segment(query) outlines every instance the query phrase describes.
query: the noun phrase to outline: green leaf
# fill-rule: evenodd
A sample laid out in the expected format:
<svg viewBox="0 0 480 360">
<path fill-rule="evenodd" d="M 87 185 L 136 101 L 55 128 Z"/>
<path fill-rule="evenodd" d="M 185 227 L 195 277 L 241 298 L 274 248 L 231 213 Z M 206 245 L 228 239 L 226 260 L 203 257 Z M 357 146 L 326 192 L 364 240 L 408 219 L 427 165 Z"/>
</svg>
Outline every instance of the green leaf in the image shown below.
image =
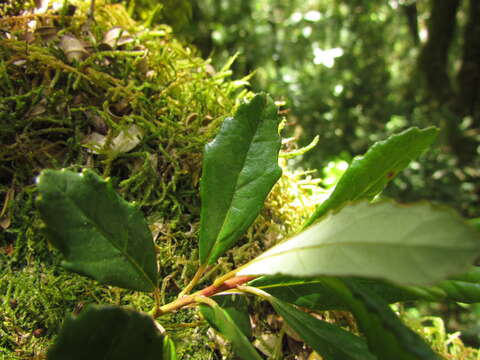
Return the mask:
<svg viewBox="0 0 480 360">
<path fill-rule="evenodd" d="M 480 273 L 479 269 L 475 269 L 463 275 L 439 283 L 435 286 L 422 287 L 418 286 L 401 286 L 376 279 L 364 279 L 360 278 L 350 279 L 350 281 L 357 282 L 366 288 L 373 294 L 382 298 L 385 302 L 390 303 L 419 300 L 432 301 L 453 301 L 467 303 L 473 303 L 480 302 L 480 279 L 476 279 Z M 302 307 L 318 311 L 333 310 L 343 310 L 347 308 L 337 293 L 330 288 L 328 278 L 298 278 L 280 275 L 259 277 L 248 283 L 249 286 L 257 287 L 282 300 Z"/>
<path fill-rule="evenodd" d="M 224 310 L 225 310 L 235 323 L 240 329 L 247 338 L 252 338 L 252 329 L 249 315 L 248 310 L 248 304 L 247 297 L 243 295 L 235 294 L 231 294 L 229 295 L 219 295 L 212 297 L 213 300 Z"/>
<path fill-rule="evenodd" d="M 135 311 L 113 306 L 89 306 L 78 315 L 80 316 L 67 318 L 58 337 L 53 346 L 48 350 L 47 360 L 86 360 L 129 360 L 133 359 L 152 360 L 175 360 L 174 349 L 170 344 L 167 352 L 164 346 L 164 338 L 157 329 L 151 317 Z M 164 353 L 171 357 L 163 357 Z"/>
<path fill-rule="evenodd" d="M 93 172 L 88 170 L 78 173 L 67 171 L 44 170 L 38 180 L 39 195 L 37 203 L 42 218 L 46 225 L 46 232 L 53 244 L 58 247 L 65 257 L 62 265 L 68 269 L 93 278 L 103 283 L 140 291 L 151 291 L 155 288 L 157 280 L 156 258 L 151 233 L 141 212 L 116 194 L 110 183 L 105 181 Z"/>
<path fill-rule="evenodd" d="M 478 218 L 469 219 L 469 223 L 473 226 L 477 228 L 477 230 L 479 230 L 480 232 L 480 217 L 476 217 Z"/>
<path fill-rule="evenodd" d="M 164 337 L 163 348 L 163 356 L 162 360 L 177 360 L 176 352 L 174 342 L 167 336 Z"/>
<path fill-rule="evenodd" d="M 410 161 L 418 157 L 433 143 L 438 133 L 438 129 L 433 127 L 420 130 L 419 128 L 413 127 L 401 133 L 393 135 L 384 141 L 377 142 L 369 149 L 365 155 L 354 158 L 348 169 L 343 175 L 339 181 L 330 197 L 318 207 L 308 221 L 304 224 L 304 228 L 306 228 L 329 211 L 342 207 L 345 203 L 363 199 L 371 199 L 376 195 L 382 191 L 385 186 L 395 175 L 406 167 Z"/>
<path fill-rule="evenodd" d="M 288 240 L 274 247 L 240 268 L 236 275 L 270 275 L 281 274 L 300 277 L 335 276 L 348 276 L 380 278 L 404 285 L 427 285 L 446 279 L 448 276 L 466 271 L 480 252 L 480 241 L 479 234 L 450 209 L 432 206 L 426 202 L 407 206 L 388 202 L 375 203 L 361 202 L 344 207 L 341 211 L 331 214 L 319 223 Z"/>
<path fill-rule="evenodd" d="M 316 279 L 302 278 L 298 278 L 281 275 L 274 275 L 272 276 L 263 276 L 250 281 L 247 285 L 259 288 L 275 297 L 292 304 L 306 308 L 320 311 L 346 309 L 342 302 L 342 298 L 337 296 L 336 292 L 331 290 L 331 287 L 321 278 Z"/>
<path fill-rule="evenodd" d="M 332 310 L 345 310 L 348 308 L 341 298 L 329 285 L 330 281 L 329 278 L 304 279 L 275 275 L 277 276 L 264 276 L 256 279 L 249 283 L 249 286 L 253 286 L 259 288 L 284 301 L 306 308 L 319 311 Z M 436 301 L 446 299 L 446 293 L 437 287 L 407 287 L 399 286 L 383 281 L 379 280 L 355 278 L 350 280 L 363 284 L 369 291 L 378 296 L 388 303 L 416 300 L 423 300 Z"/>
<path fill-rule="evenodd" d="M 449 279 L 460 281 L 472 283 L 480 283 L 480 266 L 474 266 L 469 269 L 469 271 L 455 276 L 453 276 Z"/>
<path fill-rule="evenodd" d="M 343 295 L 346 303 L 349 303 L 350 310 L 355 317 L 362 333 L 366 336 L 370 351 L 376 355 L 380 359 L 411 360 L 440 360 L 440 358 L 420 337 L 420 336 L 404 325 L 387 304 L 379 297 L 371 293 L 358 283 L 347 280 L 343 281 L 332 279 L 331 283 L 338 293 Z"/>
<path fill-rule="evenodd" d="M 226 311 L 217 305 L 211 306 L 204 304 L 200 304 L 200 311 L 209 324 L 217 331 L 223 335 L 227 340 L 231 342 L 233 350 L 237 356 L 244 360 L 263 360 L 254 348 L 240 328 Z"/>
<path fill-rule="evenodd" d="M 275 276 L 264 276 L 249 282 L 249 286 L 253 286 L 259 288 L 284 301 L 306 308 L 319 311 L 332 310 L 345 310 L 349 308 L 338 295 L 338 293 L 330 287 L 330 278 L 305 279 L 282 276 Z M 390 303 L 423 299 L 421 300 L 437 301 L 445 298 L 445 292 L 435 287 L 406 287 L 398 286 L 379 280 L 354 278 L 350 280 L 361 284 L 368 288 L 370 292 L 380 297 L 385 301 Z"/>
<path fill-rule="evenodd" d="M 382 298 L 386 302 L 391 303 L 405 301 L 419 300 L 432 301 L 451 301 L 467 303 L 473 303 L 480 302 L 480 272 L 475 268 L 464 274 L 440 282 L 434 286 L 397 286 L 387 282 L 368 279 L 351 279 L 350 281 L 355 282 Z"/>
<path fill-rule="evenodd" d="M 306 343 L 326 360 L 334 360 L 338 359 L 347 360 L 373 360 L 377 358 L 369 352 L 366 342 L 362 339 L 334 325 L 318 319 L 298 309 L 275 298 L 271 298 L 270 300 L 275 310 Z"/>
<path fill-rule="evenodd" d="M 349 281 L 357 283 L 365 288 L 368 288 L 371 293 L 383 299 L 387 303 L 393 303 L 417 300 L 438 301 L 445 299 L 445 293 L 435 286 L 422 287 L 418 286 L 399 286 L 385 281 L 368 279 L 354 278 L 356 279 L 349 279 Z"/>
<path fill-rule="evenodd" d="M 213 264 L 224 252 L 230 248 L 253 222 L 263 207 L 264 201 L 273 186 L 281 175 L 281 170 L 278 164 L 278 157 L 281 141 L 278 131 L 279 122 L 276 107 L 272 99 L 263 93 L 254 97 L 250 102 L 241 105 L 233 118 L 227 118 L 223 123 L 219 133 L 215 139 L 205 147 L 201 185 L 201 198 L 202 202 L 200 232 L 200 264 Z"/>
<path fill-rule="evenodd" d="M 349 310 L 354 314 L 361 329 L 367 338 L 370 351 L 380 359 L 411 360 L 427 360 L 438 359 L 428 346 L 422 341 L 418 335 L 403 325 L 396 315 L 392 312 L 384 300 L 376 294 L 368 287 L 354 279 L 322 278 L 321 283 L 321 290 L 334 299 L 341 309 Z M 267 284 L 268 279 L 254 281 L 255 285 Z M 307 320 L 297 320 L 299 326 L 307 324 Z M 294 298 L 290 292 L 286 297 Z M 283 317 L 288 321 L 284 314 L 277 310 Z M 309 345 L 313 346 L 305 337 L 304 339 Z M 284 278 L 283 282 L 288 283 L 289 279 Z M 293 328 L 301 336 L 300 330 Z M 309 284 L 305 282 L 304 291 Z M 266 289 L 269 293 L 274 287 Z M 290 279 L 292 286 L 295 279 Z M 347 358 L 340 356 L 337 358 L 342 359 Z M 298 295 L 297 300 L 303 297 Z M 305 332 L 310 331 L 304 328 Z"/>
<path fill-rule="evenodd" d="M 468 303 L 473 303 L 480 302 L 480 267 L 474 267 L 469 272 L 454 277 L 449 280 L 444 281 L 435 286 L 443 291 L 447 300 Z"/>
</svg>

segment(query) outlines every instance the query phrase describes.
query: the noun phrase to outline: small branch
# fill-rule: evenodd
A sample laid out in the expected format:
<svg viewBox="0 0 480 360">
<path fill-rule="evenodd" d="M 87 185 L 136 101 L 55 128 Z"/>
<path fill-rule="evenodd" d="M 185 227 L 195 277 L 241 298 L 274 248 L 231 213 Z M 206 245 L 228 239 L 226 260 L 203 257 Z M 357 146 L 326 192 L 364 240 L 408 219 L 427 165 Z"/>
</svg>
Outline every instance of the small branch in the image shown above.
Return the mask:
<svg viewBox="0 0 480 360">
<path fill-rule="evenodd" d="M 195 298 L 195 302 L 199 303 L 203 303 L 209 305 L 210 307 L 214 307 L 218 305 L 213 299 L 203 296 L 196 296 Z"/>
<path fill-rule="evenodd" d="M 199 297 L 210 297 L 218 293 L 237 288 L 238 287 L 257 277 L 255 276 L 239 276 L 230 278 L 222 283 L 218 285 L 213 284 L 191 295 L 187 295 L 161 307 L 157 310 L 160 310 L 152 315 L 155 317 L 157 317 L 165 313 L 174 311 L 176 310 L 198 302 Z"/>
<path fill-rule="evenodd" d="M 189 305 L 195 302 L 194 300 L 194 296 L 190 295 L 189 296 L 185 296 L 170 303 L 162 306 L 159 309 L 159 311 L 153 314 L 154 318 L 155 318 L 165 313 L 171 312 Z"/>
<path fill-rule="evenodd" d="M 88 19 L 93 22 L 95 21 L 94 17 L 95 7 L 95 0 L 91 0 L 90 5 L 90 7 L 88 13 Z"/>
<path fill-rule="evenodd" d="M 236 288 L 256 278 L 256 276 L 236 276 L 238 277 L 233 277 L 229 279 L 218 285 L 216 285 L 217 282 L 193 295 L 199 295 L 209 297 L 221 292 Z"/>
<path fill-rule="evenodd" d="M 194 276 L 187 286 L 182 290 L 178 296 L 178 298 L 182 298 L 183 297 L 191 291 L 198 283 L 204 273 L 207 269 L 207 265 L 201 265 L 198 269 Z"/>
<path fill-rule="evenodd" d="M 242 267 L 235 269 L 220 277 L 215 280 L 213 285 L 215 286 L 219 286 L 224 283 L 230 279 L 234 278 L 236 274 Z"/>
<path fill-rule="evenodd" d="M 412 37 L 414 43 L 417 47 L 420 43 L 419 29 L 418 22 L 418 13 L 416 1 L 414 1 L 409 3 L 405 3 L 401 6 L 407 19 L 408 27 L 410 33 Z"/>
<path fill-rule="evenodd" d="M 243 285 L 239 285 L 241 286 L 237 286 L 237 289 L 243 292 L 252 294 L 260 297 L 268 301 L 272 300 L 272 296 L 268 293 L 260 289 L 254 287 Z"/>
<path fill-rule="evenodd" d="M 283 339 L 285 335 L 286 331 L 286 325 L 284 322 L 281 328 L 281 329 L 274 347 L 273 352 L 272 358 L 275 359 L 283 359 L 283 350 L 282 352 Z"/>
<path fill-rule="evenodd" d="M 174 271 L 168 275 L 162 280 L 160 296 L 162 304 L 166 302 L 165 300 L 166 296 L 165 297 L 166 289 L 170 280 L 176 275 L 177 271 Z"/>
<path fill-rule="evenodd" d="M 161 313 L 160 306 L 161 302 L 160 291 L 158 287 L 156 287 L 153 292 L 155 303 L 154 307 L 151 311 L 150 313 L 154 318 L 158 317 Z"/>
</svg>

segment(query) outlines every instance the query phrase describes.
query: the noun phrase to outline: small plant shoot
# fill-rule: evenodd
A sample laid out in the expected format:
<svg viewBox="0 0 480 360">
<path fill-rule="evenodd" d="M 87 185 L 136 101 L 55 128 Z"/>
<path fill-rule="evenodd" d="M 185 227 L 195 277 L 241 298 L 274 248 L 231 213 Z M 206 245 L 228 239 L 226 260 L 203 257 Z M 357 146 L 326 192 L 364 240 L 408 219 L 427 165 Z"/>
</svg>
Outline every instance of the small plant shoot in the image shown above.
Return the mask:
<svg viewBox="0 0 480 360">
<path fill-rule="evenodd" d="M 411 128 L 373 145 L 364 156 L 355 158 L 328 199 L 319 205 L 301 231 L 240 266 L 216 278 L 209 278 L 209 272 L 222 256 L 242 238 L 261 211 L 267 196 L 282 174 L 278 161 L 281 142 L 277 109 L 272 99 L 266 94 L 259 94 L 239 106 L 234 116 L 225 119 L 215 139 L 205 146 L 200 191 L 201 204 L 200 227 L 196 233 L 199 259 L 195 275 L 171 302 L 163 303 L 159 293 L 162 281 L 157 270 L 158 257 L 147 222 L 138 208 L 122 199 L 114 190 L 112 184 L 88 169 L 81 172 L 44 170 L 38 178 L 38 206 L 50 241 L 63 255 L 65 268 L 94 279 L 103 284 L 152 294 L 155 305 L 149 314 L 118 306 L 89 305 L 77 315 L 68 317 L 48 355 L 48 360 L 73 359 L 176 359 L 174 337 L 161 327 L 162 317 L 187 308 L 196 308 L 204 321 L 228 341 L 237 357 L 244 360 L 265 359 L 264 354 L 255 346 L 246 299 L 253 296 L 270 303 L 272 308 L 299 337 L 325 360 L 431 360 L 440 358 L 419 335 L 405 325 L 390 307 L 391 303 L 411 300 L 480 302 L 480 271 L 472 265 L 480 253 L 480 233 L 452 209 L 426 202 L 403 204 L 375 199 L 389 181 L 434 142 L 438 132 L 436 128 Z M 360 331 L 359 335 L 317 318 L 314 312 L 341 309 L 351 313 Z M 206 279 L 212 282 L 206 288 L 198 286 Z"/>
</svg>

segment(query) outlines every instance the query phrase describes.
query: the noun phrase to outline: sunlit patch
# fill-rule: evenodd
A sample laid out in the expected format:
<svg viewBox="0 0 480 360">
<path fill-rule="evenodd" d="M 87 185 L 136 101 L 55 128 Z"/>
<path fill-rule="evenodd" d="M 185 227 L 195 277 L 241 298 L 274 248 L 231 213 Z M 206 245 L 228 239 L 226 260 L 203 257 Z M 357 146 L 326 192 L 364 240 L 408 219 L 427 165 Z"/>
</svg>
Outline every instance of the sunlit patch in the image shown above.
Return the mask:
<svg viewBox="0 0 480 360">
<path fill-rule="evenodd" d="M 302 29 L 302 35 L 307 38 L 312 34 L 312 28 L 309 26 L 307 26 Z"/>
<path fill-rule="evenodd" d="M 322 180 L 323 185 L 329 188 L 333 187 L 340 179 L 344 173 L 348 169 L 349 163 L 343 160 L 334 160 L 329 162 L 323 170 L 324 174 L 324 178 Z"/>
<path fill-rule="evenodd" d="M 343 91 L 344 88 L 343 85 L 339 84 L 337 84 L 334 89 L 334 95 L 336 96 L 340 95 Z"/>
<path fill-rule="evenodd" d="M 326 50 L 321 49 L 317 47 L 314 47 L 313 51 L 314 57 L 314 61 L 313 59 L 314 64 L 319 65 L 323 65 L 329 68 L 333 67 L 336 58 L 340 57 L 344 54 L 343 49 L 339 48 L 334 48 Z"/>
<path fill-rule="evenodd" d="M 312 10 L 313 11 L 309 11 L 304 15 L 304 19 L 308 21 L 315 22 L 319 21 L 320 20 L 322 16 L 320 12 Z"/>
</svg>

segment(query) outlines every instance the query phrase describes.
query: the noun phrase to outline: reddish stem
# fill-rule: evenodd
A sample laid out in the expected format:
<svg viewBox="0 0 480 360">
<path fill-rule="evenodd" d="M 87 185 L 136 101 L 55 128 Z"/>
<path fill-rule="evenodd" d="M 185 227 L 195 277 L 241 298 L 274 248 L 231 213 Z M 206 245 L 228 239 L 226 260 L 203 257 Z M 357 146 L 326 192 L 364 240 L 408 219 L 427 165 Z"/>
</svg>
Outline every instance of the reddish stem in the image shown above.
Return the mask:
<svg viewBox="0 0 480 360">
<path fill-rule="evenodd" d="M 237 276 L 227 280 L 218 286 L 213 285 L 206 287 L 193 295 L 200 296 L 204 296 L 209 297 L 217 293 L 225 291 L 236 288 L 237 286 L 242 285 L 249 281 L 253 280 L 257 276 Z"/>
<path fill-rule="evenodd" d="M 217 286 L 215 285 L 211 285 L 191 295 L 187 295 L 161 307 L 159 312 L 155 313 L 155 317 L 167 312 L 173 311 L 191 304 L 195 302 L 195 297 L 201 296 L 210 297 L 218 293 L 233 289 L 250 281 L 257 277 L 255 276 L 237 276 L 229 279 Z"/>
</svg>

